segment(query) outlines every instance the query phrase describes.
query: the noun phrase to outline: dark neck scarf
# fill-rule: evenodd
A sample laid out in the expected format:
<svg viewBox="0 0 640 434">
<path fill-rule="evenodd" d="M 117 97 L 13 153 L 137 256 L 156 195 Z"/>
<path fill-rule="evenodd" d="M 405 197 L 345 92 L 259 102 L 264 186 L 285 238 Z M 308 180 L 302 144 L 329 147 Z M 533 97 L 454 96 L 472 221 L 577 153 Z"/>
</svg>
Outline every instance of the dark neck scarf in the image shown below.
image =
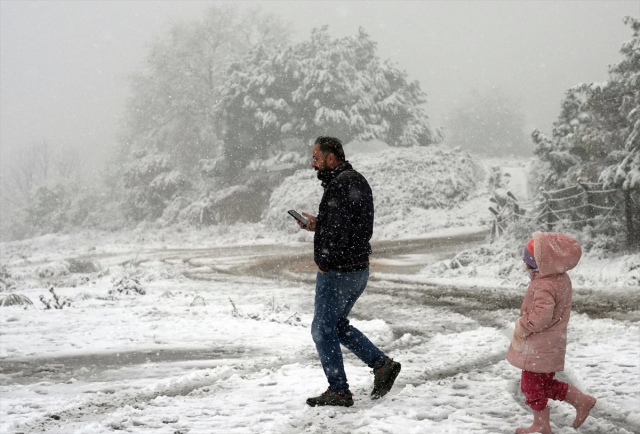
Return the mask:
<svg viewBox="0 0 640 434">
<path fill-rule="evenodd" d="M 351 170 L 352 168 L 351 164 L 347 160 L 336 167 L 332 169 L 321 170 L 317 171 L 317 178 L 322 182 L 322 187 L 326 189 L 329 184 L 339 175 L 343 172 L 347 170 Z"/>
</svg>

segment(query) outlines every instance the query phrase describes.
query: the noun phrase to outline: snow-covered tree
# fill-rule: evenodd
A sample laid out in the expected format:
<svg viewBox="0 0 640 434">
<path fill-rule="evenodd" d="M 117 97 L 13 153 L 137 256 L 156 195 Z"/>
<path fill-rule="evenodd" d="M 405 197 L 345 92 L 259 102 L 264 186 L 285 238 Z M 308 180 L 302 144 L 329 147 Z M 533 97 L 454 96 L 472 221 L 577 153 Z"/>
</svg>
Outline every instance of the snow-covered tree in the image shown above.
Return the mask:
<svg viewBox="0 0 640 434">
<path fill-rule="evenodd" d="M 602 182 L 606 188 L 617 188 L 622 191 L 624 199 L 624 218 L 627 231 L 627 245 L 640 247 L 640 149 L 640 20 L 628 17 L 624 20 L 633 29 L 633 38 L 622 45 L 623 60 L 609 68 L 609 79 L 602 83 L 580 84 L 567 92 L 559 118 L 554 124 L 551 139 L 537 131 L 532 135 L 541 164 L 539 182 L 548 187 L 565 187 L 580 182 Z"/>
<path fill-rule="evenodd" d="M 623 126 L 619 139 L 623 141 L 624 148 L 608 155 L 610 161 L 616 161 L 602 172 L 601 179 L 608 185 L 620 187 L 624 190 L 640 191 L 640 20 L 628 17 L 625 21 L 633 28 L 633 38 L 622 46 L 621 53 L 625 56 L 622 61 L 610 69 L 611 83 L 615 84 L 621 97 L 615 102 L 619 103 L 617 110 L 620 117 L 625 119 L 619 123 Z"/>
<path fill-rule="evenodd" d="M 82 171 L 82 158 L 78 150 L 70 146 L 52 144 L 45 139 L 29 143 L 8 153 L 7 158 L 2 160 L 0 204 L 0 229 L 3 239 L 17 239 L 41 233 L 56 232 L 64 228 L 67 224 L 84 223 L 82 216 L 83 211 L 74 206 L 86 198 L 89 190 L 93 190 L 93 186 L 89 186 L 92 180 L 90 176 Z"/>
<path fill-rule="evenodd" d="M 320 135 L 331 135 L 339 137 L 345 142 L 357 138 L 365 140 L 379 138 L 394 146 L 428 145 L 440 141 L 440 133 L 431 128 L 423 108 L 427 98 L 417 82 L 409 82 L 406 73 L 388 61 L 383 62 L 376 55 L 376 45 L 362 28 L 357 35 L 333 40 L 325 27 L 313 30 L 310 40 L 293 44 L 275 53 L 270 53 L 259 44 L 246 58 L 232 66 L 230 75 L 224 84 L 218 112 L 224 123 L 224 150 L 231 172 L 244 168 L 252 158 L 266 156 L 269 151 L 278 148 L 286 139 L 295 139 L 302 147 Z"/>
<path fill-rule="evenodd" d="M 480 154 L 495 156 L 507 154 L 514 155 L 530 155 L 531 151 L 524 133 L 525 119 L 521 109 L 514 99 L 510 98 L 497 88 L 493 88 L 482 92 L 475 90 L 452 112 L 448 124 L 447 144 L 454 146 L 460 146 L 467 151 Z"/>
<path fill-rule="evenodd" d="M 145 219 L 154 220 L 161 216 L 163 212 L 170 202 L 186 189 L 189 185 L 189 180 L 175 167 L 169 154 L 146 154 L 143 150 L 135 154 L 135 159 L 124 172 L 124 185 L 126 192 L 123 209 L 128 218 L 137 221 Z"/>
<path fill-rule="evenodd" d="M 624 21 L 630 24 L 634 32 L 633 39 L 624 44 L 621 51 L 624 57 L 621 62 L 610 67 L 608 80 L 602 83 L 581 84 L 568 90 L 562 105 L 561 112 L 553 128 L 551 138 L 547 137 L 538 131 L 534 131 L 532 137 L 536 147 L 535 152 L 547 170 L 541 180 L 543 184 L 549 187 L 563 187 L 579 180 L 594 182 L 602 181 L 611 186 L 637 190 L 640 183 L 637 176 L 637 153 L 639 137 L 637 133 L 640 107 L 640 45 L 638 31 L 640 27 L 636 19 L 628 18 Z"/>
<path fill-rule="evenodd" d="M 125 197 L 123 209 L 131 220 L 157 219 L 174 198 L 183 194 L 188 187 L 198 183 L 203 162 L 215 161 L 221 154 L 220 139 L 220 120 L 215 110 L 229 66 L 258 42 L 268 51 L 287 41 L 288 29 L 278 18 L 253 9 L 242 12 L 235 6 L 225 4 L 208 8 L 200 20 L 180 22 L 172 26 L 168 32 L 157 37 L 151 45 L 144 69 L 131 77 L 132 94 L 128 100 L 121 140 L 119 171 Z"/>
<path fill-rule="evenodd" d="M 156 38 L 151 45 L 144 69 L 131 77 L 132 94 L 127 104 L 122 135 L 122 158 L 126 161 L 133 152 L 144 150 L 155 153 L 171 155 L 177 166 L 186 171 L 195 170 L 200 159 L 217 157 L 218 120 L 214 112 L 219 96 L 219 87 L 226 76 L 229 65 L 258 41 L 268 48 L 287 41 L 287 30 L 283 23 L 273 16 L 264 14 L 255 9 L 242 13 L 235 6 L 224 4 L 208 8 L 200 20 L 180 22 L 172 26 L 168 32 Z"/>
</svg>

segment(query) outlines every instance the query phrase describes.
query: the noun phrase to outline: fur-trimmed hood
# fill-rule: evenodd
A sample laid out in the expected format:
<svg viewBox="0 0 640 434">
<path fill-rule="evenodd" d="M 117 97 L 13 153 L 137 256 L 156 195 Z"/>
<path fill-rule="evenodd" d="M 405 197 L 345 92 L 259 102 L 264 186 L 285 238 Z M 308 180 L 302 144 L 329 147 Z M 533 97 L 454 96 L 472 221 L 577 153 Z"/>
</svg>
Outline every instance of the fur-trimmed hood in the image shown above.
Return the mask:
<svg viewBox="0 0 640 434">
<path fill-rule="evenodd" d="M 578 263 L 581 257 L 582 251 L 580 246 L 575 239 L 565 234 L 560 233 L 542 232 L 536 232 L 533 234 L 534 246 L 534 257 L 538 267 L 537 277 L 540 278 L 564 273 L 574 268 Z"/>
</svg>

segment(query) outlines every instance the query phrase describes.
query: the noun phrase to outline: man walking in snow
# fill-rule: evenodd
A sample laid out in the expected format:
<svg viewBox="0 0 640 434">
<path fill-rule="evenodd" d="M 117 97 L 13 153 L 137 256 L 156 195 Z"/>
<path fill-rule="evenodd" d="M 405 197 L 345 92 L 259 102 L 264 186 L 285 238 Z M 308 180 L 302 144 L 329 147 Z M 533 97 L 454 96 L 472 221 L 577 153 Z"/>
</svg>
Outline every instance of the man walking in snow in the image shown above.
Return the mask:
<svg viewBox="0 0 640 434">
<path fill-rule="evenodd" d="M 297 222 L 305 230 L 314 231 L 314 259 L 319 269 L 316 278 L 315 309 L 311 332 L 325 374 L 329 383 L 329 388 L 319 396 L 306 399 L 309 406 L 353 406 L 353 400 L 346 377 L 340 344 L 346 347 L 372 369 L 374 374 L 374 386 L 370 397 L 377 399 L 385 395 L 391 388 L 401 368 L 400 364 L 389 358 L 363 334 L 349 323 L 347 316 L 366 287 L 369 274 L 369 256 L 371 252 L 369 241 L 373 233 L 374 208 L 371 188 L 365 178 L 346 161 L 342 144 L 338 138 L 320 136 L 314 144 L 312 166 L 316 171 L 324 190 L 317 217 L 302 213 L 310 222 L 305 226 Z"/>
</svg>

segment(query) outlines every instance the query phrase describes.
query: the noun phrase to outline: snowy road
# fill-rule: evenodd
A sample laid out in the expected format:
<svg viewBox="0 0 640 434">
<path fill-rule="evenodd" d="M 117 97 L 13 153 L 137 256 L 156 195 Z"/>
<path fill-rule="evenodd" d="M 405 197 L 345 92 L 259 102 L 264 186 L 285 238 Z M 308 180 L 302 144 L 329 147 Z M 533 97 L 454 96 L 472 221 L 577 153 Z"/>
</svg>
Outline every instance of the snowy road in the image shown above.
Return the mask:
<svg viewBox="0 0 640 434">
<path fill-rule="evenodd" d="M 327 387 L 309 333 L 312 312 L 314 269 L 308 245 L 257 246 L 198 250 L 163 250 L 105 255 L 99 258 L 104 267 L 139 270 L 147 292 L 145 296 L 102 297 L 111 283 L 105 278 L 71 288 L 59 281 L 58 292 L 74 299 L 73 308 L 50 311 L 4 307 L 0 312 L 2 353 L 0 384 L 0 432 L 102 433 L 106 432 L 159 433 L 507 433 L 531 418 L 518 390 L 518 371 L 503 361 L 522 289 L 458 288 L 413 281 L 415 271 L 427 262 L 447 257 L 482 240 L 482 234 L 375 244 L 370 285 L 352 313 L 352 321 L 404 367 L 392 392 L 381 401 L 369 401 L 372 376 L 350 353 L 345 353 L 347 372 L 356 404 L 350 409 L 308 408 L 303 400 Z M 608 301 L 597 291 L 576 292 L 576 310 L 570 323 L 567 368 L 560 378 L 567 378 L 601 399 L 580 433 L 640 433 L 640 351 L 636 293 L 624 292 Z M 568 404 L 555 403 L 552 418 L 555 433 L 569 433 L 572 414 Z M 34 286 L 31 298 L 42 292 L 42 287 Z"/>
</svg>

